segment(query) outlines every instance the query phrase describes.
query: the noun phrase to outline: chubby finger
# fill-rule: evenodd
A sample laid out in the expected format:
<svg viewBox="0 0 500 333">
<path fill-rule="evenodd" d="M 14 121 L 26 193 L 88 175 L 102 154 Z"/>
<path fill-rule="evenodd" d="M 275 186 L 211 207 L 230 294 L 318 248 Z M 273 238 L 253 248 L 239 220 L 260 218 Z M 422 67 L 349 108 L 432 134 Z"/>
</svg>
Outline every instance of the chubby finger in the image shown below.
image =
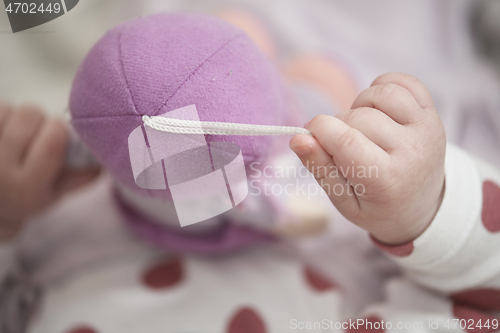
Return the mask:
<svg viewBox="0 0 500 333">
<path fill-rule="evenodd" d="M 422 109 L 413 96 L 406 88 L 394 83 L 389 83 L 372 86 L 360 93 L 352 105 L 352 109 L 366 107 L 375 108 L 383 112 L 399 124 L 404 125 L 417 122 L 423 117 Z"/>
<path fill-rule="evenodd" d="M 3 128 L 6 123 L 12 112 L 12 110 L 10 106 L 4 104 L 0 104 L 0 139 L 1 141 L 2 131 Z"/>
<path fill-rule="evenodd" d="M 99 174 L 101 170 L 97 167 L 83 170 L 65 169 L 61 172 L 60 176 L 57 180 L 55 184 L 55 192 L 56 196 L 60 196 L 68 192 L 76 189 L 87 184 L 96 178 Z"/>
<path fill-rule="evenodd" d="M 320 145 L 316 139 L 308 135 L 302 134 L 298 134 L 291 139 L 289 146 L 297 155 L 303 164 L 313 175 L 319 184 L 325 191 L 334 205 L 340 210 L 348 210 L 352 212 L 360 208 L 357 200 L 353 195 L 353 191 L 348 189 L 350 185 L 347 180 L 337 168 L 333 161 L 332 156 Z"/>
<path fill-rule="evenodd" d="M 424 84 L 420 80 L 415 77 L 411 75 L 397 72 L 391 72 L 382 75 L 376 78 L 373 82 L 371 86 L 381 85 L 385 84 L 394 83 L 399 85 L 403 87 L 409 91 L 413 96 L 419 105 L 424 109 L 433 108 L 434 104 L 430 93 Z"/>
<path fill-rule="evenodd" d="M 307 127 L 321 146 L 333 159 L 334 164 L 340 169 L 346 179 L 354 186 L 358 184 L 369 185 L 376 179 L 371 179 L 350 171 L 357 169 L 369 170 L 371 167 L 385 170 L 388 166 L 390 159 L 389 154 L 370 140 L 358 130 L 352 127 L 335 117 L 325 115 L 321 115 L 314 118 L 308 123 Z"/>
<path fill-rule="evenodd" d="M 376 109 L 367 107 L 361 107 L 361 108 L 346 110 L 335 116 L 351 127 L 358 130 L 370 140 L 383 149 L 388 151 L 398 146 L 400 140 L 399 139 L 405 135 L 405 128 L 396 122 L 386 114 Z"/>
<path fill-rule="evenodd" d="M 33 139 L 44 121 L 43 113 L 35 107 L 27 105 L 12 113 L 8 118 L 3 127 L 0 143 L 0 153 L 3 158 L 15 164 L 20 164 Z"/>
<path fill-rule="evenodd" d="M 68 138 L 67 130 L 64 124 L 60 121 L 51 119 L 46 121 L 34 141 L 27 154 L 26 160 L 23 166 L 23 171 L 30 180 L 42 186 L 53 185 L 60 174 L 64 165 L 65 150 Z"/>
</svg>

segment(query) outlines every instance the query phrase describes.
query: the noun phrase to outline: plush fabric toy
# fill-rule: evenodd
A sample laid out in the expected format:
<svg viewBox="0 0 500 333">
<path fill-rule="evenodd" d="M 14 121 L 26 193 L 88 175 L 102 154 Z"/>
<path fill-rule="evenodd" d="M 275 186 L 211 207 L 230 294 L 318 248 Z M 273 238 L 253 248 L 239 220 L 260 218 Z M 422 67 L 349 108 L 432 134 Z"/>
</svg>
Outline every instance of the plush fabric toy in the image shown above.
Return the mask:
<svg viewBox="0 0 500 333">
<path fill-rule="evenodd" d="M 132 227 L 143 236 L 160 245 L 170 248 L 199 252 L 223 251 L 269 237 L 252 228 L 225 223 L 199 237 L 159 223 L 149 207 L 153 201 L 157 206 L 171 207 L 172 197 L 168 187 L 164 190 L 143 189 L 136 185 L 133 174 L 129 155 L 128 138 L 132 131 L 143 124 L 142 115 L 154 116 L 161 115 L 191 105 L 195 105 L 201 121 L 236 122 L 240 123 L 270 125 L 286 125 L 289 105 L 285 88 L 278 72 L 244 32 L 227 23 L 216 18 L 194 14 L 175 13 L 156 15 L 127 22 L 111 30 L 94 46 L 81 65 L 76 75 L 71 93 L 69 106 L 72 116 L 72 123 L 78 134 L 97 158 L 109 171 L 123 190 L 118 200 Z M 274 138 L 270 136 L 218 136 L 206 135 L 206 142 L 230 141 L 240 146 L 248 174 L 252 162 L 264 163 L 271 150 Z M 136 198 L 126 201 L 122 198 Z"/>
</svg>

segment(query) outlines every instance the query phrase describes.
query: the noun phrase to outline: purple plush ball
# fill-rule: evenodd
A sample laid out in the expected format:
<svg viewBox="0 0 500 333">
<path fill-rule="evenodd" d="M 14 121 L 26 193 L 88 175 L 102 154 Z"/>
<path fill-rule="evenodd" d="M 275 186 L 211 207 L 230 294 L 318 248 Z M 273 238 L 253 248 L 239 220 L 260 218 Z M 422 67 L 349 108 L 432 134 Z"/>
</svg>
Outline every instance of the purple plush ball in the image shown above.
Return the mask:
<svg viewBox="0 0 500 333">
<path fill-rule="evenodd" d="M 170 198 L 169 191 L 143 190 L 136 185 L 133 177 L 128 148 L 128 135 L 142 123 L 141 115 L 157 115 L 190 105 L 195 104 L 201 121 L 211 121 L 271 125 L 281 125 L 285 123 L 287 103 L 286 93 L 280 75 L 271 63 L 257 48 L 244 32 L 217 18 L 194 14 L 170 13 L 156 15 L 127 22 L 111 30 L 94 46 L 78 69 L 72 88 L 69 106 L 72 116 L 72 123 L 80 137 L 99 160 L 117 180 L 142 193 L 165 198 Z M 269 152 L 273 138 L 264 136 L 206 136 L 207 142 L 228 141 L 235 143 L 241 148 L 246 166 L 255 161 L 263 161 Z"/>
</svg>

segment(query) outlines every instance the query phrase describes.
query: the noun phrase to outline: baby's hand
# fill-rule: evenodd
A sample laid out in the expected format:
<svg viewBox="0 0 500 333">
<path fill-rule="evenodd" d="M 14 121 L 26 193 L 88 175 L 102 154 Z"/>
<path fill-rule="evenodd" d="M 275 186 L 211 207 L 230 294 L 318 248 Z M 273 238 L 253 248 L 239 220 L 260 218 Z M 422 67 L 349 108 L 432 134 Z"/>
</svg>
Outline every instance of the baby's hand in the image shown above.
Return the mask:
<svg viewBox="0 0 500 333">
<path fill-rule="evenodd" d="M 368 231 L 377 239 L 388 244 L 401 244 L 415 239 L 426 229 L 433 219 L 441 203 L 444 190 L 444 162 L 446 141 L 444 128 L 427 89 L 421 82 L 412 76 L 399 73 L 388 73 L 377 78 L 372 85 L 357 97 L 350 110 L 341 113 L 334 117 L 325 115 L 317 116 L 306 125 L 315 138 L 302 134 L 292 137 L 290 146 L 328 194 L 332 202 L 347 219 Z"/>
<path fill-rule="evenodd" d="M 40 110 L 32 106 L 24 106 L 15 111 L 8 107 L 0 105 L 0 239 L 7 239 L 13 237 L 20 229 L 24 220 L 50 205 L 64 193 L 85 183 L 96 176 L 96 170 L 78 172 L 64 169 L 65 151 L 68 138 L 68 133 L 64 124 L 56 120 L 46 119 Z"/>
</svg>

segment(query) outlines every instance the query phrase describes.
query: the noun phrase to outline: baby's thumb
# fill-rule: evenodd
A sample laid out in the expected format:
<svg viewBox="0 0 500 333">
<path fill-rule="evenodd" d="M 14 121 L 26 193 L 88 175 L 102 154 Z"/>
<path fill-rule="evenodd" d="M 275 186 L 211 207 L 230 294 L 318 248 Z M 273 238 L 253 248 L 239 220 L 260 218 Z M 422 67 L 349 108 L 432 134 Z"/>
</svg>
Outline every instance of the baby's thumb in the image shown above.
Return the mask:
<svg viewBox="0 0 500 333">
<path fill-rule="evenodd" d="M 298 134 L 291 139 L 289 146 L 294 151 L 308 171 L 312 173 L 318 183 L 324 190 L 338 210 L 342 212 L 353 212 L 359 209 L 359 205 L 352 187 L 350 183 L 346 179 L 338 169 L 333 160 L 332 156 L 328 154 L 324 148 L 320 145 L 316 139 L 308 135 L 302 134 Z"/>
</svg>

